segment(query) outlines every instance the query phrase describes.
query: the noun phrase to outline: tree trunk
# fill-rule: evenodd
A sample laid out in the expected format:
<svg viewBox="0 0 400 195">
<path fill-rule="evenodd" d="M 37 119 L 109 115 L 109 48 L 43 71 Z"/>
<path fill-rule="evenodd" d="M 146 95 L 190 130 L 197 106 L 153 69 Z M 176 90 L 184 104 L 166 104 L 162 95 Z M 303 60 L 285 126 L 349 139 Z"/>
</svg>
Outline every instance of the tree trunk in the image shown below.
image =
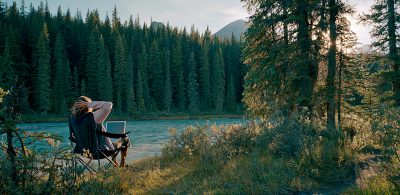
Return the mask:
<svg viewBox="0 0 400 195">
<path fill-rule="evenodd" d="M 342 90 L 342 69 L 344 65 L 343 58 L 343 51 L 341 48 L 339 56 L 339 67 L 338 74 L 339 72 L 338 85 L 338 89 L 337 95 L 338 97 L 337 106 L 338 124 L 338 130 L 341 131 L 342 131 L 342 127 L 341 112 L 341 108 Z M 342 41 L 341 42 L 342 44 Z"/>
<path fill-rule="evenodd" d="M 299 70 L 299 90 L 299 97 L 298 102 L 300 107 L 307 107 L 309 112 L 311 113 L 311 105 L 313 90 L 313 86 L 312 79 L 310 74 L 312 67 L 312 63 L 310 59 L 311 51 L 311 40 L 309 18 L 309 12 L 310 6 L 308 1 L 304 0 L 297 3 L 298 25 L 298 43 L 300 51 Z"/>
<path fill-rule="evenodd" d="M 16 158 L 16 153 L 14 149 L 13 143 L 12 141 L 13 137 L 12 133 L 13 129 L 12 128 L 8 128 L 6 129 L 7 141 L 7 153 L 10 161 L 11 167 L 11 178 L 14 184 L 17 185 L 17 176 L 16 165 L 16 161 L 15 156 Z"/>
<path fill-rule="evenodd" d="M 328 56 L 328 73 L 326 81 L 327 89 L 327 128 L 332 130 L 335 129 L 335 118 L 336 116 L 335 99 L 336 90 L 335 87 L 336 61 L 336 56 L 337 50 L 336 46 L 337 32 L 336 20 L 338 12 L 336 0 L 329 0 L 329 16 L 330 46 Z"/>
<path fill-rule="evenodd" d="M 395 4 L 394 0 L 387 0 L 388 10 L 388 26 L 389 48 L 389 57 L 392 61 L 394 63 L 393 66 L 393 72 L 394 72 L 392 80 L 393 89 L 395 102 L 396 106 L 400 107 L 400 88 L 399 67 L 399 63 L 400 65 L 399 58 L 397 53 L 396 38 L 396 27 L 395 8 Z"/>
</svg>

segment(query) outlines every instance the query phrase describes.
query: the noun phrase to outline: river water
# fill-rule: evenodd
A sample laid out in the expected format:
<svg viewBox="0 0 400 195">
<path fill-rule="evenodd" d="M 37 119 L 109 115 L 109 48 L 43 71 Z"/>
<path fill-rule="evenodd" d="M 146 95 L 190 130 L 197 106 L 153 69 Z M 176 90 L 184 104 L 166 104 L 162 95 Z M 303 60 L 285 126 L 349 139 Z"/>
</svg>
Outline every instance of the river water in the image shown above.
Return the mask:
<svg viewBox="0 0 400 195">
<path fill-rule="evenodd" d="M 169 132 L 169 128 L 175 128 L 179 133 L 189 126 L 202 125 L 217 125 L 240 124 L 244 123 L 245 119 L 211 119 L 207 120 L 158 120 L 136 121 L 127 121 L 127 131 L 132 131 L 132 133 L 128 134 L 132 144 L 128 151 L 127 161 L 143 159 L 143 158 L 156 156 L 161 154 L 161 149 L 168 141 L 170 137 Z M 30 123 L 17 125 L 17 127 L 26 131 L 35 132 L 45 132 L 61 136 L 63 138 L 62 145 L 66 145 L 70 143 L 68 139 L 69 136 L 68 123 Z"/>
</svg>

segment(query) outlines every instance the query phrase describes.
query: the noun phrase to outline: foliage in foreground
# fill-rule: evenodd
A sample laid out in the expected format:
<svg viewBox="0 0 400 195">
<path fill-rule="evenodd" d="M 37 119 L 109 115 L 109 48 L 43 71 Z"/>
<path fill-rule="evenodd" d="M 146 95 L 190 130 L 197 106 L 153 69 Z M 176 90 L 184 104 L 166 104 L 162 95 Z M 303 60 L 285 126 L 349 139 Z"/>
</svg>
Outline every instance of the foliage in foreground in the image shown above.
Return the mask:
<svg viewBox="0 0 400 195">
<path fill-rule="evenodd" d="M 339 147 L 331 147 L 332 143 L 322 137 L 324 130 L 293 120 L 286 120 L 276 127 L 266 128 L 254 123 L 249 124 L 245 126 L 239 125 L 226 126 L 190 127 L 180 134 L 171 129 L 172 137 L 164 149 L 161 156 L 134 163 L 126 170 L 116 169 L 102 174 L 91 180 L 82 181 L 79 185 L 79 189 L 82 193 L 89 192 L 124 193 L 220 193 L 250 193 L 265 194 L 292 193 L 298 191 L 311 192 L 324 187 L 333 185 L 354 175 L 352 167 L 351 154 L 344 144 Z M 340 135 L 329 135 L 336 136 L 341 141 Z M 284 136 L 289 134 L 294 136 Z"/>
</svg>

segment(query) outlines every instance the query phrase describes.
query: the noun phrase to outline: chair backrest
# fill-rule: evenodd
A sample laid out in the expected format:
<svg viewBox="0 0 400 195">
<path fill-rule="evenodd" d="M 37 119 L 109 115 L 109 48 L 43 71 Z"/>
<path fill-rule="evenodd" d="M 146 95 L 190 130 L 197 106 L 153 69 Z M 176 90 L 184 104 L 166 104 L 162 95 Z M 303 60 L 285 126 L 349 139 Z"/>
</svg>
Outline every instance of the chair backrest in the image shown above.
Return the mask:
<svg viewBox="0 0 400 195">
<path fill-rule="evenodd" d="M 85 114 L 78 116 L 73 116 L 69 117 L 68 121 L 69 123 L 70 135 L 76 144 L 74 149 L 74 153 L 80 153 L 80 154 L 84 153 L 84 150 L 89 150 L 90 153 L 93 154 L 97 153 L 98 143 L 96 139 L 97 139 L 96 130 L 97 126 L 94 120 L 93 115 L 92 113 L 85 113 Z"/>
</svg>

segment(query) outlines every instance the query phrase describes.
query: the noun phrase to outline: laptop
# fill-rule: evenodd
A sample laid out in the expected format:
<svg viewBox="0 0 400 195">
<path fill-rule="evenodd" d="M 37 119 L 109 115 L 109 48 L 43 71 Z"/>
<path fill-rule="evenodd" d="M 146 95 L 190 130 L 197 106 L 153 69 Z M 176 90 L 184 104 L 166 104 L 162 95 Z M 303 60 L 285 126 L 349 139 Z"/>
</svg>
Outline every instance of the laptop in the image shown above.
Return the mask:
<svg viewBox="0 0 400 195">
<path fill-rule="evenodd" d="M 126 128 L 126 121 L 107 121 L 106 124 L 106 130 L 108 133 L 119 134 L 125 134 Z"/>
</svg>

